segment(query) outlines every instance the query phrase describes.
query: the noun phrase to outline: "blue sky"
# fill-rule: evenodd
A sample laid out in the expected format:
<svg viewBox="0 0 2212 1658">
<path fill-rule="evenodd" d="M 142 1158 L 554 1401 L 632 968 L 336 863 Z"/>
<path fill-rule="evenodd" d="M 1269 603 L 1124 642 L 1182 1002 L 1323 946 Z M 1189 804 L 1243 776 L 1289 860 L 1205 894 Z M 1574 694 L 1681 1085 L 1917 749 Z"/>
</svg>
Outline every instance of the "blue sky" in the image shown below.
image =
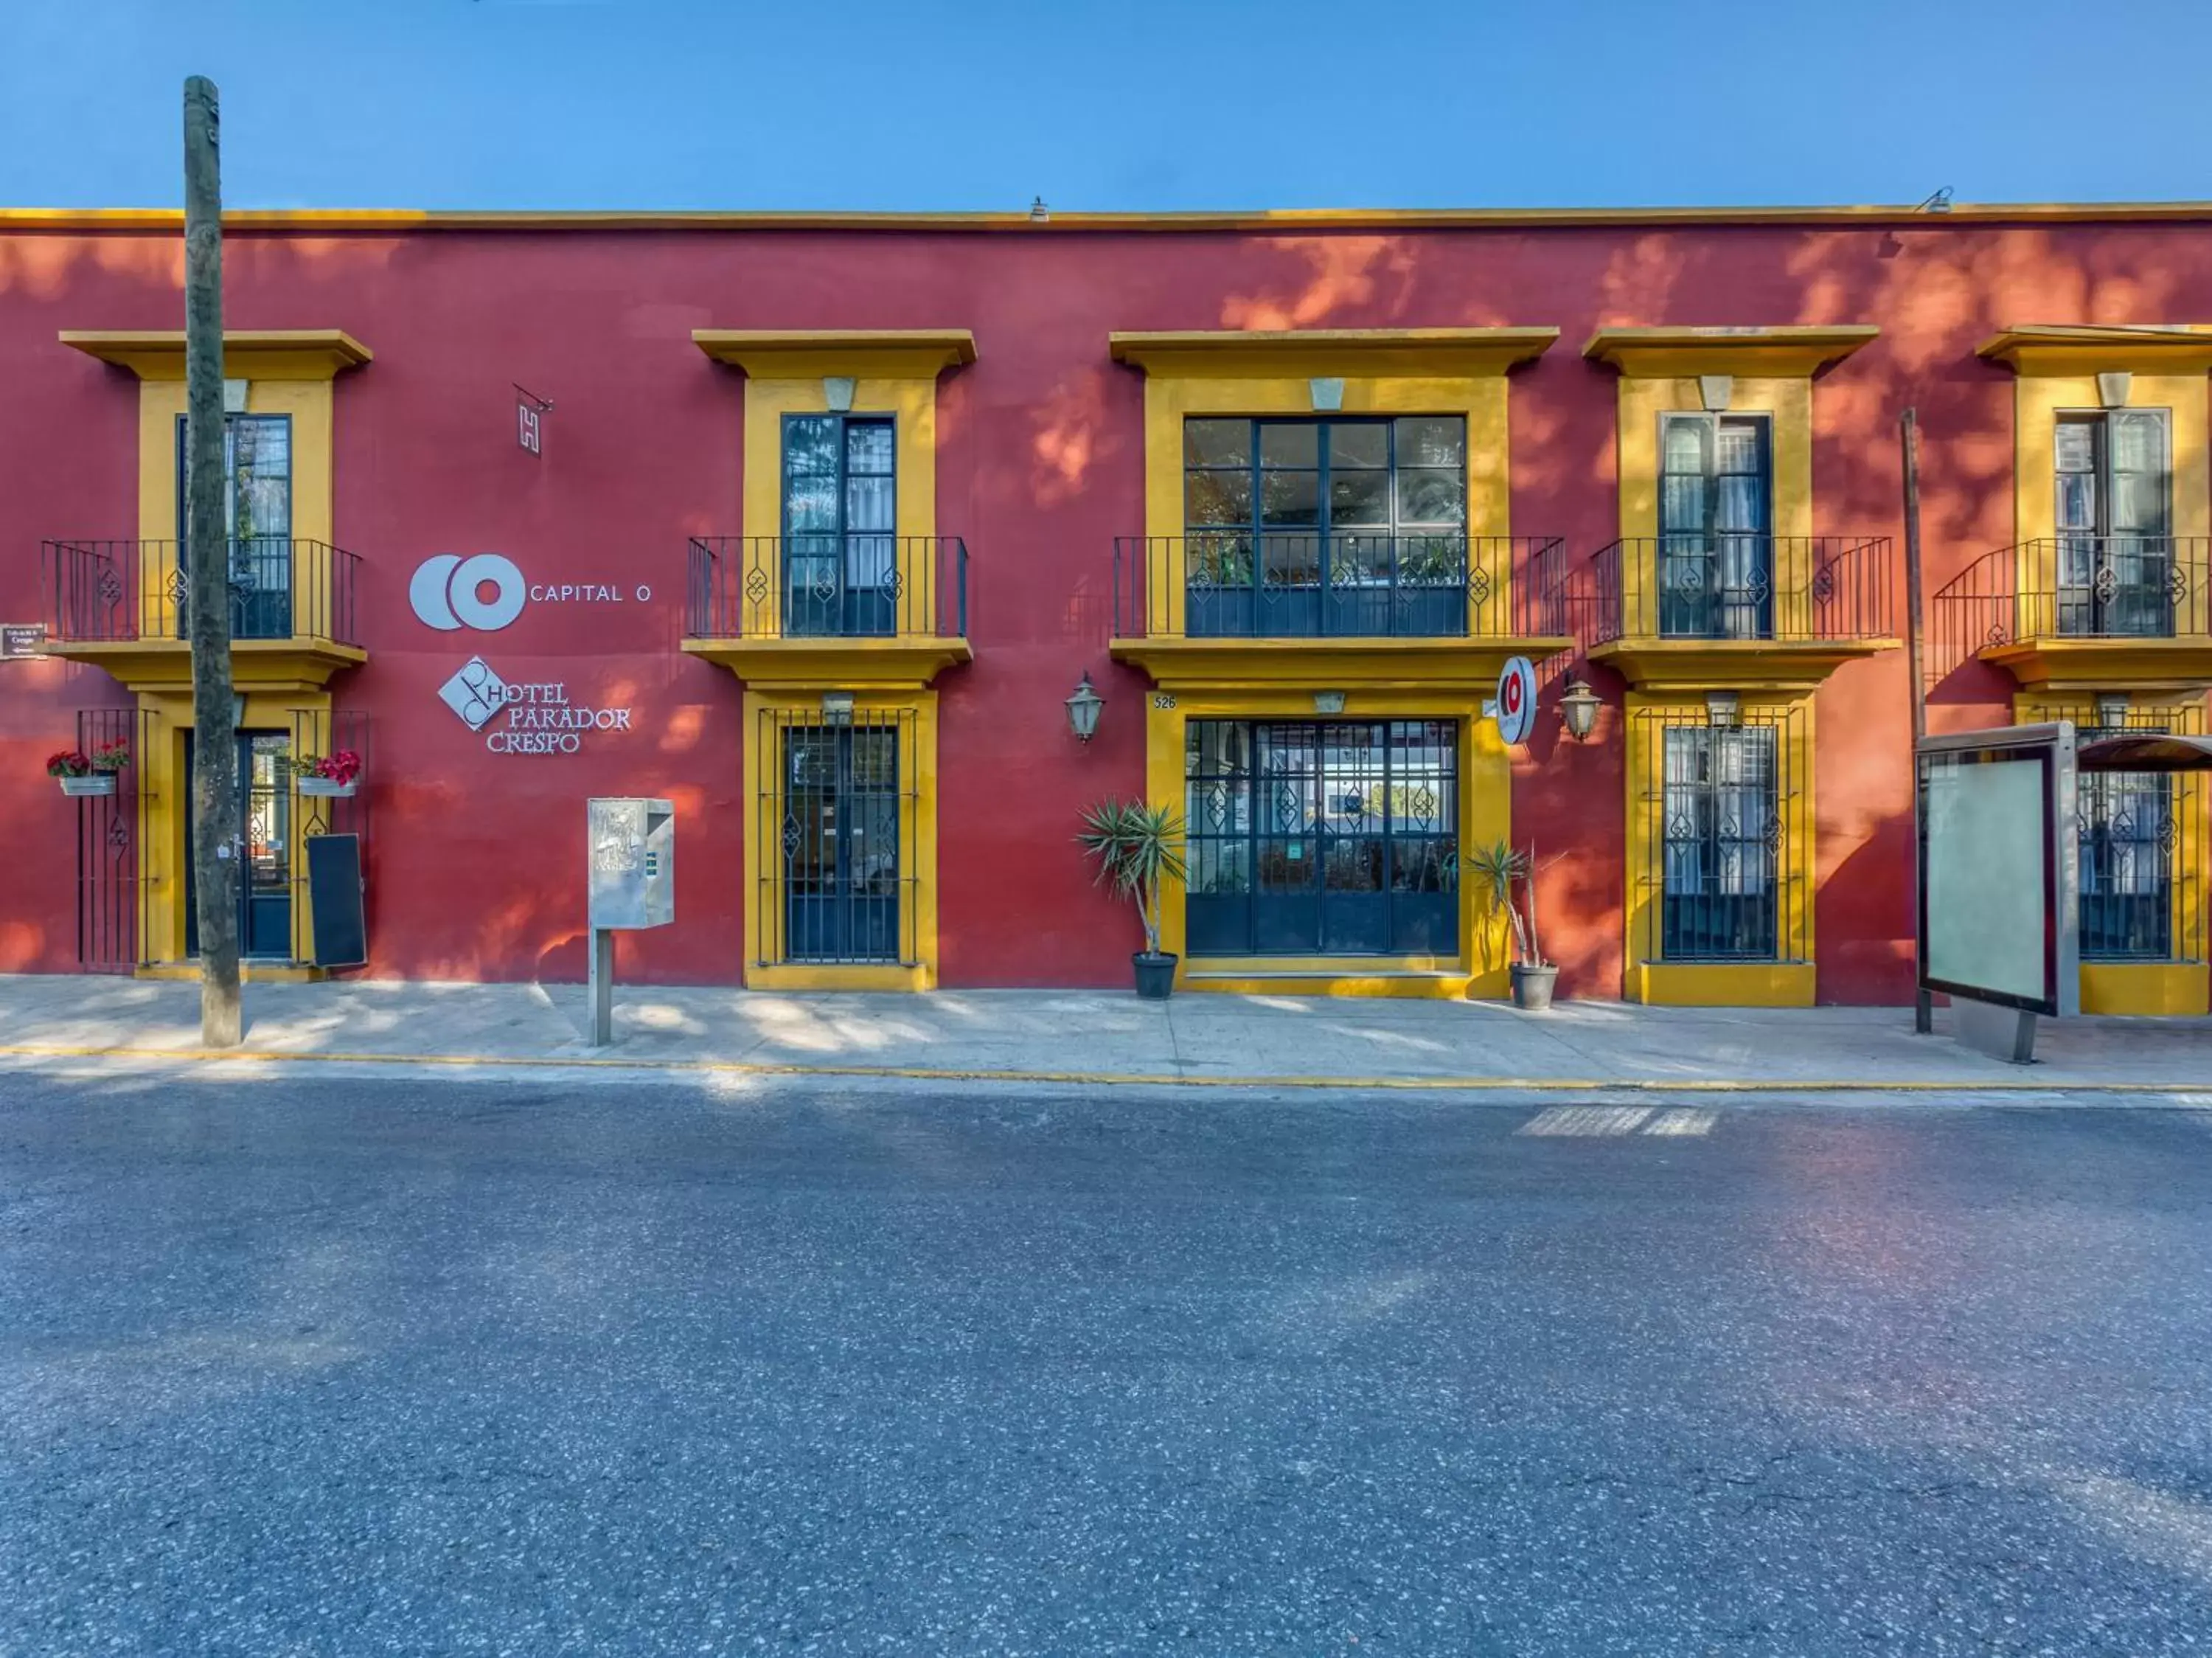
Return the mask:
<svg viewBox="0 0 2212 1658">
<path fill-rule="evenodd" d="M 1965 201 L 2212 198 L 2212 7 L 2201 0 L 1861 0 L 1837 6 L 1808 0 L 0 0 L 0 204 L 167 205 L 180 200 L 179 95 L 186 73 L 211 74 L 224 94 L 226 200 L 236 206 L 1017 210 L 1038 193 L 1060 210 L 1911 202 L 1947 184 Z"/>
</svg>

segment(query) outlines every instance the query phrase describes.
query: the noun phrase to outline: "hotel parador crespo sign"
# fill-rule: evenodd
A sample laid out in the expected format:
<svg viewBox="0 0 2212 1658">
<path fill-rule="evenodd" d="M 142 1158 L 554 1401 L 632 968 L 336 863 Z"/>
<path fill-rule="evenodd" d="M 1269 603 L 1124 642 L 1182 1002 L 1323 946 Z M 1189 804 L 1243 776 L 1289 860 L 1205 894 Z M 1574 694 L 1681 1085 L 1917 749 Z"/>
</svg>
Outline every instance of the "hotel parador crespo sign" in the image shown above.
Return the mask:
<svg viewBox="0 0 2212 1658">
<path fill-rule="evenodd" d="M 578 704 L 564 681 L 509 682 L 478 655 L 472 657 L 440 686 L 439 698 L 471 730 L 482 735 L 488 752 L 507 755 L 574 755 L 594 735 L 631 730 L 632 709 Z M 410 606 L 423 625 L 441 631 L 499 631 L 514 622 L 529 605 L 650 603 L 651 588 L 641 583 L 629 592 L 607 583 L 532 583 L 514 561 L 496 552 L 471 555 L 436 554 L 418 566 L 409 583 Z"/>
</svg>

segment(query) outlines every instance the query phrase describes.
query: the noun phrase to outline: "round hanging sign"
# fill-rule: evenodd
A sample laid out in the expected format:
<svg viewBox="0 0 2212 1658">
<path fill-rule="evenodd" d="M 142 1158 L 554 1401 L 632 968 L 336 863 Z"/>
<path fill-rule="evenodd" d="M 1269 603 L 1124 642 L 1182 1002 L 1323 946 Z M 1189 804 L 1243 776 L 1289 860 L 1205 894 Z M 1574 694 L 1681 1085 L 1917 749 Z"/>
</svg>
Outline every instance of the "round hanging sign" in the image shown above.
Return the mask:
<svg viewBox="0 0 2212 1658">
<path fill-rule="evenodd" d="M 1533 729 L 1537 698 L 1537 686 L 1534 667 L 1527 657 L 1516 655 L 1506 661 L 1498 680 L 1495 700 L 1495 716 L 1501 740 L 1509 747 L 1524 743 Z"/>
</svg>

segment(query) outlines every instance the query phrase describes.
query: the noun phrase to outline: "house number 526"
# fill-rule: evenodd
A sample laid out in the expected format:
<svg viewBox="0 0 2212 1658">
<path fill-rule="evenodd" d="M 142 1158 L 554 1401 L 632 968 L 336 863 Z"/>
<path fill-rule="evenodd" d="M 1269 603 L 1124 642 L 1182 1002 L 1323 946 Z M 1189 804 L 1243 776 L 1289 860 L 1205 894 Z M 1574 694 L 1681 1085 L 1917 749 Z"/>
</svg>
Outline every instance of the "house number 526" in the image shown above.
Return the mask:
<svg viewBox="0 0 2212 1658">
<path fill-rule="evenodd" d="M 1158 710 L 1173 710 L 1177 705 L 1175 694 L 1164 692 L 1155 692 L 1152 698 L 1152 705 Z"/>
</svg>

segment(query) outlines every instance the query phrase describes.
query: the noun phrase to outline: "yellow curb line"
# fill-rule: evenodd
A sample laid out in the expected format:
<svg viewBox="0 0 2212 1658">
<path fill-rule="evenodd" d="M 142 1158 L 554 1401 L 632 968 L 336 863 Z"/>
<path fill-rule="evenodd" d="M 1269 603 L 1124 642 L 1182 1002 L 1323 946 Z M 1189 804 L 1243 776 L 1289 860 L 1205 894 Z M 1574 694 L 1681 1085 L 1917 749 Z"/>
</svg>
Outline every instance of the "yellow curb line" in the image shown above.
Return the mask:
<svg viewBox="0 0 2212 1658">
<path fill-rule="evenodd" d="M 1404 1077 L 1219 1076 L 790 1064 L 585 1056 L 566 1058 L 212 1050 L 30 1044 L 0 1045 L 0 1058 L 134 1058 L 179 1064 L 326 1064 L 470 1068 L 558 1069 L 592 1068 L 770 1077 L 825 1076 L 897 1080 L 1252 1089 L 1443 1092 L 1729 1094 L 1779 1093 L 2099 1093 L 2169 1094 L 2212 1091 L 2182 1083 L 1952 1079 L 1930 1081 L 1464 1077 Z"/>
</svg>

